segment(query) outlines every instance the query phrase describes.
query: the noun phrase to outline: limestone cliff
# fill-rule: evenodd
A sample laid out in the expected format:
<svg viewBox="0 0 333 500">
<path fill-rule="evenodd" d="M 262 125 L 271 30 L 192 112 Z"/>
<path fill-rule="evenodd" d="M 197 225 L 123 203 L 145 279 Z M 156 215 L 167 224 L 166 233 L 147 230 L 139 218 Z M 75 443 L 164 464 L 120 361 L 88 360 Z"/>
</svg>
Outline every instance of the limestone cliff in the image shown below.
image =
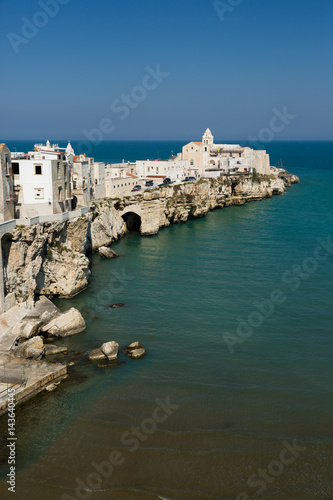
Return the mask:
<svg viewBox="0 0 333 500">
<path fill-rule="evenodd" d="M 271 176 L 237 176 L 212 179 L 203 179 L 195 183 L 189 183 L 153 189 L 137 195 L 120 199 L 105 199 L 92 202 L 89 214 L 67 221 L 39 224 L 28 227 L 20 227 L 15 230 L 12 239 L 8 239 L 4 247 L 5 293 L 14 292 L 18 303 L 33 298 L 36 294 L 49 296 L 72 297 L 87 287 L 90 274 L 88 254 L 102 246 L 110 246 L 112 242 L 125 235 L 130 221 L 136 218 L 139 222 L 138 228 L 142 235 L 152 235 L 157 233 L 160 228 L 195 218 L 203 217 L 211 210 L 262 199 L 277 194 L 281 194 L 293 183 L 299 182 L 298 178 L 273 169 Z"/>
</svg>

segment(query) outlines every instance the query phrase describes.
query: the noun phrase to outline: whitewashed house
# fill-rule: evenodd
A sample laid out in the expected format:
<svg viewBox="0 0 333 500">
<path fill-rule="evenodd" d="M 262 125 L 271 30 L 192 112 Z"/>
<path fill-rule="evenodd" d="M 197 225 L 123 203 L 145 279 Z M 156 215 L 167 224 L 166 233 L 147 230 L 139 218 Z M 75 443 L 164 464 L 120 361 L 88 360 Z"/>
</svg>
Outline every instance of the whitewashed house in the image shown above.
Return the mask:
<svg viewBox="0 0 333 500">
<path fill-rule="evenodd" d="M 162 183 L 165 178 L 170 178 L 172 181 L 181 180 L 187 175 L 189 165 L 188 160 L 182 159 L 181 160 L 176 157 L 169 160 L 156 160 L 136 161 L 136 171 L 139 178 L 144 178 L 150 180 L 156 180 L 158 184 L 158 182 Z"/>
<path fill-rule="evenodd" d="M 136 163 L 126 162 L 123 161 L 122 163 L 110 164 L 106 165 L 105 172 L 105 185 L 106 197 L 112 198 L 121 195 L 130 195 L 133 188 L 138 184 L 143 185 L 139 180 L 136 173 Z"/>
<path fill-rule="evenodd" d="M 94 159 L 92 158 L 86 157 L 86 155 L 79 155 L 73 157 L 73 163 L 71 179 L 72 185 L 72 193 L 74 200 L 76 206 L 88 206 L 91 199 L 93 195 L 93 188 L 92 175 Z"/>
<path fill-rule="evenodd" d="M 12 169 L 14 184 L 14 189 L 17 196 L 17 201 L 15 209 L 15 218 L 29 218 L 40 215 L 46 215 L 62 213 L 72 209 L 72 203 L 70 179 L 70 166 L 66 159 L 65 154 L 59 150 L 58 144 L 51 146 L 48 140 L 46 145 L 36 145 L 35 150 L 27 154 L 21 153 L 12 153 L 11 157 L 12 161 Z"/>
<path fill-rule="evenodd" d="M 93 165 L 93 198 L 96 199 L 100 199 L 105 197 L 106 195 L 105 182 L 105 173 L 106 167 L 105 163 L 101 162 L 94 162 Z"/>
</svg>

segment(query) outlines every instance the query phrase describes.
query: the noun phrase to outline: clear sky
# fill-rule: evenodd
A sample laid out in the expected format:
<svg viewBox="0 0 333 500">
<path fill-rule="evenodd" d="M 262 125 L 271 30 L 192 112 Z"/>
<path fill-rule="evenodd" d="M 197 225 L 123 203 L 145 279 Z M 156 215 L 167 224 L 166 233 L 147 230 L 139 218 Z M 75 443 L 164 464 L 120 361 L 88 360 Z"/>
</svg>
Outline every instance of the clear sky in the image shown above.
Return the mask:
<svg viewBox="0 0 333 500">
<path fill-rule="evenodd" d="M 271 129 L 274 109 L 294 116 L 284 119 L 283 127 L 274 123 L 274 140 L 333 139 L 333 63 L 333 4 L 332 0 L 230 0 L 215 2 L 208 0 L 117 0 L 0 0 L 1 50 L 1 70 L 0 139 L 82 139 L 94 129 L 99 129 L 98 137 L 108 140 L 129 139 L 199 139 L 206 128 L 210 127 L 216 138 L 245 139 Z M 50 14 L 41 14 L 43 1 Z M 157 69 L 162 75 L 152 76 Z"/>
</svg>

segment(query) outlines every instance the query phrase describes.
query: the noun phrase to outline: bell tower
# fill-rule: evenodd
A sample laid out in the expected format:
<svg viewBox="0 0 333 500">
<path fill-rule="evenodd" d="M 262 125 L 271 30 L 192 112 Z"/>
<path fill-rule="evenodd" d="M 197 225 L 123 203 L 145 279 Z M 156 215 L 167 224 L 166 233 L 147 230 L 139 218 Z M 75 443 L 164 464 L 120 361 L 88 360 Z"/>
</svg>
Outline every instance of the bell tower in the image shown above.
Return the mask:
<svg viewBox="0 0 333 500">
<path fill-rule="evenodd" d="M 213 146 L 214 142 L 214 138 L 209 128 L 208 127 L 202 138 L 202 164 L 205 168 L 209 166 L 210 152 L 212 146 Z"/>
<path fill-rule="evenodd" d="M 208 146 L 206 145 L 212 146 L 214 142 L 214 138 L 209 128 L 208 127 L 204 134 L 202 140 L 203 146 Z"/>
</svg>

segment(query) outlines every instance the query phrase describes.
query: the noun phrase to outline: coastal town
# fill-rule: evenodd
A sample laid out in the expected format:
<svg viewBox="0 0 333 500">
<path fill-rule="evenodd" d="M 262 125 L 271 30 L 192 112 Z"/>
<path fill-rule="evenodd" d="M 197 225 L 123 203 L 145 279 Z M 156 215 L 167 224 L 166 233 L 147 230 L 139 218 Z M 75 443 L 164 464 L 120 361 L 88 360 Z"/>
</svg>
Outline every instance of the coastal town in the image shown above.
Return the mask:
<svg viewBox="0 0 333 500">
<path fill-rule="evenodd" d="M 66 148 L 60 148 L 56 143 L 36 144 L 32 152 L 11 152 L 5 144 L 0 145 L 0 362 L 0 415 L 8 410 L 8 387 L 15 387 L 17 402 L 21 402 L 44 389 L 53 390 L 65 376 L 73 361 L 56 362 L 54 356 L 67 354 L 67 348 L 51 343 L 82 332 L 86 329 L 86 321 L 75 307 L 63 313 L 51 302 L 52 297 L 70 298 L 87 289 L 91 272 L 89 254 L 99 251 L 101 258 L 114 258 L 118 256 L 109 246 L 130 231 L 136 231 L 145 236 L 156 235 L 161 228 L 192 219 L 203 217 L 212 210 L 259 200 L 281 194 L 300 179 L 280 168 L 272 167 L 268 153 L 232 144 L 215 144 L 211 131 L 207 129 L 200 142 L 193 141 L 185 145 L 180 153 L 166 160 L 154 159 L 108 164 L 83 155 L 77 155 L 69 141 Z M 118 362 L 119 344 L 113 339 L 85 354 L 90 360 L 105 363 Z M 133 360 L 145 355 L 145 348 L 136 340 L 122 350 Z"/>
<path fill-rule="evenodd" d="M 182 152 L 166 160 L 156 159 L 138 160 L 134 162 L 127 162 L 106 164 L 81 154 L 77 155 L 69 142 L 67 148 L 61 148 L 56 144 L 52 144 L 48 141 L 44 144 L 36 144 L 33 151 L 25 152 L 11 152 L 4 143 L 0 145 L 1 161 L 1 192 L 0 223 L 15 219 L 28 219 L 40 216 L 49 216 L 72 211 L 82 207 L 87 207 L 92 200 L 128 195 L 169 183 L 178 183 L 186 181 L 196 181 L 202 178 L 214 178 L 231 175 L 261 174 L 270 175 L 270 166 L 269 155 L 264 151 L 259 151 L 238 145 L 214 144 L 214 137 L 208 128 L 199 142 L 190 142 L 182 147 Z"/>
</svg>

